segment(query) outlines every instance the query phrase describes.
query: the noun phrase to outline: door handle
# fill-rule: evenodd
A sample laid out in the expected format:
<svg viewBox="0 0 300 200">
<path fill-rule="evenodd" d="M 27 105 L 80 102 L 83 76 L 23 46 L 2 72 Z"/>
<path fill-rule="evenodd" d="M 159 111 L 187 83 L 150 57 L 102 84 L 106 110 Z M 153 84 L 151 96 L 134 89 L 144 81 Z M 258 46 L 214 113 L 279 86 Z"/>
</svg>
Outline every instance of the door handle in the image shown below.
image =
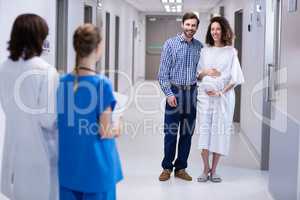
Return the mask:
<svg viewBox="0 0 300 200">
<path fill-rule="evenodd" d="M 267 101 L 270 102 L 275 101 L 275 94 L 276 90 L 275 85 L 275 65 L 273 64 L 268 64 L 267 69 L 268 80 L 267 91 Z"/>
</svg>

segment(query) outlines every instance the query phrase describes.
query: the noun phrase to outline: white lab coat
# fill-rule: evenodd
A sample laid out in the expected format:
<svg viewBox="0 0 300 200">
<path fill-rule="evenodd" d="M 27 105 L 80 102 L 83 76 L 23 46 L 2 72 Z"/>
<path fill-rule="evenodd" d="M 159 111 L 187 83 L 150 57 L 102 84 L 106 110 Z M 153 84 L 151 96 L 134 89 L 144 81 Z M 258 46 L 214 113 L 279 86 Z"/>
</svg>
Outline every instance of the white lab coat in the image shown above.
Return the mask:
<svg viewBox="0 0 300 200">
<path fill-rule="evenodd" d="M 56 131 L 56 90 L 58 83 L 58 74 L 55 68 L 51 66 L 39 57 L 35 57 L 26 61 L 21 59 L 16 62 L 8 59 L 0 65 L 0 102 L 5 115 L 5 130 L 2 165 L 1 192 L 11 200 L 53 200 L 57 199 L 57 176 L 56 171 L 57 151 L 56 140 L 57 136 Z"/>
</svg>

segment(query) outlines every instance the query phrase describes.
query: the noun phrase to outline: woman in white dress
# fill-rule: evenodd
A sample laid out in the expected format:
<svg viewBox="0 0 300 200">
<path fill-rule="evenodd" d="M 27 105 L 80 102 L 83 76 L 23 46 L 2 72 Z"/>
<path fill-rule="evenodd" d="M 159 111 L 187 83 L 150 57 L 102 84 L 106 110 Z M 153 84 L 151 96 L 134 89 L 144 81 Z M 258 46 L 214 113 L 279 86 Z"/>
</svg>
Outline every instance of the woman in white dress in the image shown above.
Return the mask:
<svg viewBox="0 0 300 200">
<path fill-rule="evenodd" d="M 58 75 L 56 69 L 41 58 L 43 42 L 48 34 L 48 27 L 43 18 L 33 14 L 25 14 L 17 17 L 13 25 L 10 38 L 8 44 L 9 58 L 0 65 L 0 103 L 3 109 L 5 116 L 5 130 L 2 165 L 1 192 L 11 200 L 56 200 L 57 192 L 56 157 L 55 124 L 56 119 L 55 104 L 56 85 L 58 84 Z"/>
<path fill-rule="evenodd" d="M 241 69 L 236 50 L 232 46 L 233 34 L 228 22 L 224 17 L 215 17 L 211 19 L 206 36 L 206 42 L 208 46 L 202 49 L 198 69 L 198 85 L 197 110 L 197 118 L 196 133 L 200 134 L 199 139 L 198 147 L 202 150 L 201 155 L 203 161 L 204 167 L 202 175 L 198 179 L 199 182 L 205 182 L 210 179 L 213 182 L 221 182 L 222 180 L 220 176 L 216 174 L 217 165 L 221 156 L 228 155 L 231 135 L 233 130 L 232 122 L 233 118 L 235 103 L 235 96 L 234 87 L 244 82 L 244 78 Z M 209 158 L 210 153 L 212 153 L 212 164 L 210 167 Z M 215 76 L 215 71 L 219 72 L 219 76 Z"/>
</svg>

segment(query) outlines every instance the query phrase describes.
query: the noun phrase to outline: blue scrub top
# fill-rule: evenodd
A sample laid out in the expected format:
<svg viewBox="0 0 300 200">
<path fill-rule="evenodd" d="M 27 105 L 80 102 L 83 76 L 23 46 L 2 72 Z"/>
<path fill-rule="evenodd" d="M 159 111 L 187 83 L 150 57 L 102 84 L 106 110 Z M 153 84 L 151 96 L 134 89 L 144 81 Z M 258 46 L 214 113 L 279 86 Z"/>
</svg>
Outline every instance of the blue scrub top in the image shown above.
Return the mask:
<svg viewBox="0 0 300 200">
<path fill-rule="evenodd" d="M 101 139 L 99 132 L 99 120 L 103 111 L 110 107 L 114 109 L 116 102 L 113 93 L 110 81 L 102 75 L 94 75 L 80 76 L 77 78 L 78 88 L 74 93 L 74 83 L 75 77 L 72 73 L 61 77 L 57 96 L 58 114 L 59 146 L 59 161 L 58 165 L 59 171 L 59 181 L 61 186 L 78 191 L 94 193 L 108 191 L 115 187 L 116 183 L 123 178 L 121 168 L 119 157 L 114 139 Z"/>
</svg>

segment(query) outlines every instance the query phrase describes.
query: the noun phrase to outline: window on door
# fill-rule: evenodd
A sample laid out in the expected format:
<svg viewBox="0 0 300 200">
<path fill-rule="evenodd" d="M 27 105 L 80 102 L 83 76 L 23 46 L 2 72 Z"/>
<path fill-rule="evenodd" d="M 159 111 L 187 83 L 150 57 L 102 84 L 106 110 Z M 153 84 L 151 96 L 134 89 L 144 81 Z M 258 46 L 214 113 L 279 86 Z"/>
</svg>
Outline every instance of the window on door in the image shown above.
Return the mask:
<svg viewBox="0 0 300 200">
<path fill-rule="evenodd" d="M 56 34 L 57 38 L 56 43 L 56 61 L 55 61 L 57 69 L 60 72 L 67 72 L 67 57 L 68 59 L 67 51 L 68 31 L 67 33 L 68 21 L 68 0 L 57 0 L 57 6 L 56 27 L 57 29 Z"/>
<path fill-rule="evenodd" d="M 85 5 L 84 8 L 84 23 L 92 23 L 93 21 L 93 7 L 89 5 Z"/>
</svg>

